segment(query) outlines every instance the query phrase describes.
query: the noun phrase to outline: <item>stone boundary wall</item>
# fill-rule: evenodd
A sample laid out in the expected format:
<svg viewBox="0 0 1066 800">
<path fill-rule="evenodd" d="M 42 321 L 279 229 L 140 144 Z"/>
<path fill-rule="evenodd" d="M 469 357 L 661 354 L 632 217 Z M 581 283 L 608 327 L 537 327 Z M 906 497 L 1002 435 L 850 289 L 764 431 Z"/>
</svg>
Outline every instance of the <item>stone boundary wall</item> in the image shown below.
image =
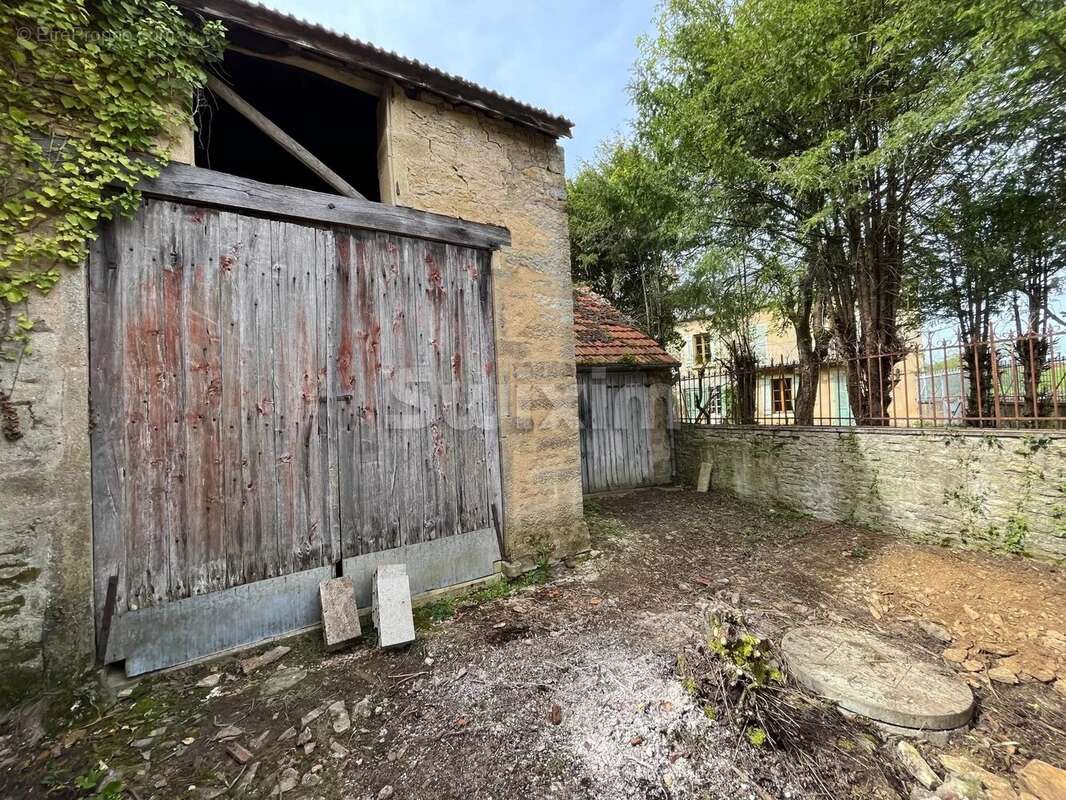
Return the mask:
<svg viewBox="0 0 1066 800">
<path fill-rule="evenodd" d="M 848 428 L 742 428 L 684 424 L 677 427 L 676 438 L 679 479 L 694 486 L 701 462 L 712 463 L 711 490 L 725 490 L 747 499 L 780 504 L 825 519 L 899 532 L 936 543 L 1062 558 L 1066 557 L 1066 435 L 1050 432 L 909 429 L 879 430 Z"/>
</svg>

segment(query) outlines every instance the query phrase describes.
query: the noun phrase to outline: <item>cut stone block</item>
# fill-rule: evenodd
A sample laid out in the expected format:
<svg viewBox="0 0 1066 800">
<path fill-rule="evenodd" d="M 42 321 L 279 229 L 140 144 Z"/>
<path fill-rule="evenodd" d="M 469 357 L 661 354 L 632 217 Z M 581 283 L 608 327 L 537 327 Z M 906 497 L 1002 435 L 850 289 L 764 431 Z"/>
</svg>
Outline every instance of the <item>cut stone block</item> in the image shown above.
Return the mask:
<svg viewBox="0 0 1066 800">
<path fill-rule="evenodd" d="M 712 464 L 709 462 L 701 462 L 697 483 L 697 492 L 705 493 L 709 492 L 712 470 Z"/>
<path fill-rule="evenodd" d="M 941 731 L 958 729 L 970 722 L 975 700 L 969 687 L 934 664 L 919 659 L 898 647 L 863 630 L 831 625 L 816 625 L 791 630 L 782 638 L 781 653 L 797 681 L 809 689 L 835 702 L 846 711 L 868 717 L 876 722 L 914 731 Z"/>
<path fill-rule="evenodd" d="M 405 564 L 400 564 L 379 565 L 373 577 L 373 620 L 379 636 L 379 645 L 384 648 L 398 646 L 412 642 L 415 638 L 409 581 Z"/>
<path fill-rule="evenodd" d="M 326 647 L 330 650 L 339 648 L 359 638 L 362 634 L 352 579 L 348 576 L 324 581 L 320 585 L 320 597 L 322 610 L 323 632 Z"/>
</svg>

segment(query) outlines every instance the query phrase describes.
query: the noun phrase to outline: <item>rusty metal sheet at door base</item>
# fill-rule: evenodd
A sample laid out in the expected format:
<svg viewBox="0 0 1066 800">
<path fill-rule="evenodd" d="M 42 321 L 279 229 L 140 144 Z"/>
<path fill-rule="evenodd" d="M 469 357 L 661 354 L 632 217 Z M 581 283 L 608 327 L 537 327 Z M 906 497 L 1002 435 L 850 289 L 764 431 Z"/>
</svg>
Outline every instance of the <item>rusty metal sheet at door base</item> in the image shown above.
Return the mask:
<svg viewBox="0 0 1066 800">
<path fill-rule="evenodd" d="M 237 647 L 250 645 L 321 623 L 319 584 L 334 577 L 334 566 L 327 566 L 261 581 L 124 613 L 114 619 L 105 663 L 113 663 L 125 659 L 125 672 L 130 677 L 151 671 L 182 664 Z"/>
</svg>

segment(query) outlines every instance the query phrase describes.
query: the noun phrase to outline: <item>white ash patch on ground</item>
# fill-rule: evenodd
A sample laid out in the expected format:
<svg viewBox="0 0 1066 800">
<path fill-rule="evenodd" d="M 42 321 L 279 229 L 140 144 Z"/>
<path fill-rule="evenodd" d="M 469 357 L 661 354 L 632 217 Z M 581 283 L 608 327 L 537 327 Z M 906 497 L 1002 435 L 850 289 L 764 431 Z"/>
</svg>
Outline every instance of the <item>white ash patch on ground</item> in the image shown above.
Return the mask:
<svg viewBox="0 0 1066 800">
<path fill-rule="evenodd" d="M 545 738 L 556 744 L 561 735 L 571 756 L 582 765 L 587 775 L 600 790 L 620 796 L 627 790 L 663 783 L 681 794 L 693 777 L 688 765 L 689 752 L 687 742 L 704 732 L 710 722 L 672 672 L 672 665 L 667 659 L 648 653 L 636 653 L 622 646 L 607 644 L 584 653 L 583 663 L 576 664 L 568 681 L 556 688 L 553 698 L 565 710 L 559 733 L 547 730 Z"/>
<path fill-rule="evenodd" d="M 421 701 L 438 709 L 437 720 L 460 719 L 473 726 L 483 720 L 495 736 L 530 737 L 529 749 L 553 776 L 554 791 L 591 797 L 692 797 L 699 785 L 730 783 L 734 780 L 728 752 L 733 746 L 723 729 L 711 721 L 675 675 L 673 657 L 628 645 L 615 629 L 513 640 L 499 647 L 480 651 L 481 658 L 460 668 L 467 670 L 459 680 L 445 680 L 425 692 Z M 552 706 L 559 706 L 558 724 L 552 723 Z M 456 667 L 463 663 L 461 652 L 448 654 L 457 657 Z M 721 762 L 708 764 L 708 756 Z"/>
</svg>

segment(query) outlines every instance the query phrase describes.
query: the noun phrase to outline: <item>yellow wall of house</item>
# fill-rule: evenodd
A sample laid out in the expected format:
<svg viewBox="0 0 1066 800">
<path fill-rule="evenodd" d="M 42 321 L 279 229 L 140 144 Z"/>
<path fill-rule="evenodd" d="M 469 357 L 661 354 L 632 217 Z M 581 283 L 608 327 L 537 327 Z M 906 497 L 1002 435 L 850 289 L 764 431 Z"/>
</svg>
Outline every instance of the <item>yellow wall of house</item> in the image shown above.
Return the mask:
<svg viewBox="0 0 1066 800">
<path fill-rule="evenodd" d="M 778 365 L 794 364 L 797 359 L 794 328 L 788 324 L 783 325 L 769 314 L 763 313 L 753 319 L 753 335 L 760 364 L 760 378 L 756 385 L 756 421 L 763 424 L 786 424 L 792 422 L 793 413 L 773 411 L 771 382 L 774 377 L 790 378 L 793 394 L 796 388 L 796 378 L 793 369 L 777 369 Z M 842 365 L 829 365 L 821 370 L 815 401 L 815 419 L 818 424 L 848 425 L 853 423 L 846 387 L 846 371 Z M 921 363 L 919 354 L 912 354 L 896 366 L 898 377 L 890 410 L 891 421 L 897 424 L 920 419 L 918 386 Z M 695 337 L 708 332 L 707 321 L 691 320 L 679 323 L 675 329 L 682 341 L 673 347 L 673 353 L 681 362 L 680 372 L 684 379 L 697 376 L 700 364 L 697 358 Z M 710 364 L 704 372 L 708 376 L 725 371 L 721 361 L 727 357 L 721 340 L 712 335 Z"/>
</svg>

